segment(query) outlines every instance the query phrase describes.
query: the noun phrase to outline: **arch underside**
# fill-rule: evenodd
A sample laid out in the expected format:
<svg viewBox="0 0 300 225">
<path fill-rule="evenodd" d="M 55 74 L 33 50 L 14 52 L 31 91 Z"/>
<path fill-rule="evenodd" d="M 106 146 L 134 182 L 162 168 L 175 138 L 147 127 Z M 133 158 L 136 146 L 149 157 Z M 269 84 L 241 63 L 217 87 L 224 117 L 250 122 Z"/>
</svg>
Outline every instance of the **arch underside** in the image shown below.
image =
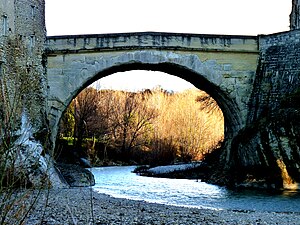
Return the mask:
<svg viewBox="0 0 300 225">
<path fill-rule="evenodd" d="M 80 92 L 82 90 L 90 84 L 97 80 L 110 75 L 118 72 L 122 72 L 134 70 L 139 70 L 158 71 L 173 75 L 183 79 L 189 82 L 199 89 L 204 91 L 214 98 L 223 112 L 226 124 L 230 124 L 241 125 L 238 109 L 235 102 L 231 99 L 218 87 L 208 81 L 202 76 L 184 67 L 172 64 L 173 63 L 146 64 L 137 63 L 131 63 L 115 66 L 100 72 L 85 84 L 78 92 L 75 96 L 76 97 Z M 230 126 L 226 128 L 230 130 Z"/>
<path fill-rule="evenodd" d="M 117 72 L 136 70 L 140 70 L 161 71 L 181 78 L 191 83 L 196 87 L 206 92 L 216 100 L 223 113 L 225 122 L 225 144 L 243 127 L 243 116 L 241 116 L 241 110 L 237 100 L 231 96 L 238 96 L 238 94 L 233 95 L 232 92 L 226 92 L 226 88 L 224 88 L 222 74 L 217 69 L 221 67 L 214 62 L 201 62 L 197 56 L 191 54 L 183 55 L 167 52 L 155 51 L 141 51 L 124 53 L 116 56 L 104 57 L 95 55 L 94 59 L 89 56 L 88 58 L 84 55 L 77 59 L 76 69 L 68 73 L 72 74 L 73 78 L 67 78 L 68 74 L 64 73 L 64 79 L 60 87 L 63 91 L 56 94 L 50 83 L 50 105 L 57 111 L 55 120 L 52 124 L 52 133 L 54 140 L 57 132 L 58 123 L 63 112 L 69 104 L 79 93 L 82 90 L 95 81 L 99 79 Z M 68 58 L 64 57 L 64 63 L 69 66 L 74 62 L 74 58 L 67 63 Z M 63 104 L 57 104 L 54 108 L 52 102 L 57 102 L 57 98 Z M 82 69 L 85 71 L 83 77 Z"/>
</svg>

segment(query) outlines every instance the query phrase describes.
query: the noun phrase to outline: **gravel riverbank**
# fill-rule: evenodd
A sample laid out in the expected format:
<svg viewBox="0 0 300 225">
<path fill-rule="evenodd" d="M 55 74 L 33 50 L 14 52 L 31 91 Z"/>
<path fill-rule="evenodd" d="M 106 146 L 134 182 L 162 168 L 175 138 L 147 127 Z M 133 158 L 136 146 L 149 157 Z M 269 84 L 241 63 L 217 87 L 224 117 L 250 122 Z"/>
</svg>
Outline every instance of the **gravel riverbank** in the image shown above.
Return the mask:
<svg viewBox="0 0 300 225">
<path fill-rule="evenodd" d="M 123 199 L 112 198 L 112 197 L 94 192 L 91 188 L 74 188 L 70 189 L 65 189 L 45 191 L 41 193 L 37 203 L 25 223 L 29 225 L 34 224 L 60 225 L 61 224 L 78 224 L 87 225 L 91 224 L 104 225 L 111 224 L 115 225 L 120 224 L 153 224 L 161 225 L 164 224 L 180 224 L 184 225 L 193 224 L 281 224 L 300 224 L 300 213 L 285 213 L 265 212 L 243 211 L 233 211 L 223 210 L 217 211 L 213 210 L 189 208 L 170 206 Z"/>
</svg>

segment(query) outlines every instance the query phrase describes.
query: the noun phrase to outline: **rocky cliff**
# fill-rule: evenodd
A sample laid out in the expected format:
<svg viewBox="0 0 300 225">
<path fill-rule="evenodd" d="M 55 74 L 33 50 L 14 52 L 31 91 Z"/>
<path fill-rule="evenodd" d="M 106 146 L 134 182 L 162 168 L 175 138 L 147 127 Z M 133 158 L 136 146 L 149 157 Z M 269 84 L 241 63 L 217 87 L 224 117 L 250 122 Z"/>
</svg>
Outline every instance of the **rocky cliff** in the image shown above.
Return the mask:
<svg viewBox="0 0 300 225">
<path fill-rule="evenodd" d="M 230 183 L 239 186 L 248 186 L 297 189 L 300 181 L 300 143 L 299 139 L 300 131 L 300 64 L 300 30 L 293 31 L 266 36 L 260 36 L 260 54 L 259 65 L 257 70 L 254 88 L 251 99 L 249 103 L 249 111 L 247 127 L 239 132 L 233 141 L 231 150 Z"/>
<path fill-rule="evenodd" d="M 54 165 L 50 152 L 47 151 L 47 143 L 48 132 L 45 108 L 46 108 L 47 88 L 45 61 L 45 47 L 44 45 L 46 37 L 45 20 L 45 0 L 1 0 L 0 5 L 0 118 L 0 185 L 11 186 L 17 185 L 39 187 L 46 185 L 52 187 L 66 187 L 67 185 L 61 180 L 58 172 Z"/>
</svg>

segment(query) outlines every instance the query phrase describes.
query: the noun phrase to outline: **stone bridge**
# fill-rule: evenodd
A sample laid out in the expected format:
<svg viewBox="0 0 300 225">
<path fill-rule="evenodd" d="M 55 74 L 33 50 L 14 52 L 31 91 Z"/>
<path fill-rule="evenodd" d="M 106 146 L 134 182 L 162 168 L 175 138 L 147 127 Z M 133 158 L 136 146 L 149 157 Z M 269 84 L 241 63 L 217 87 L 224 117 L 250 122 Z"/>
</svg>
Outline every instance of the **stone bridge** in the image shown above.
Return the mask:
<svg viewBox="0 0 300 225">
<path fill-rule="evenodd" d="M 223 112 L 225 120 L 225 137 L 224 150 L 212 155 L 210 168 L 213 170 L 207 176 L 211 181 L 227 185 L 300 189 L 300 78 L 300 0 L 293 0 L 290 18 L 290 31 L 267 35 L 249 36 L 154 33 L 140 33 L 64 36 L 46 37 L 45 16 L 45 0 L 27 0 L 17 1 L 5 0 L 0 2 L 0 79 L 13 90 L 1 92 L 5 99 L 19 90 L 22 99 L 14 112 L 24 111 L 28 115 L 33 134 L 23 151 L 18 152 L 23 159 L 27 159 L 32 150 L 32 142 L 39 145 L 48 146 L 49 124 L 52 145 L 56 139 L 59 121 L 64 111 L 71 101 L 83 89 L 98 79 L 116 72 L 140 69 L 162 71 L 183 78 L 209 94 L 216 100 Z M 57 173 L 55 180 L 49 171 L 56 171 L 53 164 L 48 170 L 39 158 L 40 166 L 34 160 L 23 160 L 26 164 L 18 167 L 25 170 L 26 177 L 32 180 L 27 183 L 37 184 L 47 178 L 55 186 L 63 186 Z M 11 115 L 10 107 L 2 107 L 0 114 Z M 2 123 L 2 129 L 6 129 L 6 123 Z M 44 152 L 51 153 L 47 146 Z M 40 155 L 44 160 L 48 157 Z"/>
<path fill-rule="evenodd" d="M 47 38 L 46 49 L 48 61 L 47 69 L 48 91 L 48 116 L 54 141 L 57 132 L 57 128 L 61 115 L 72 100 L 85 88 L 93 82 L 101 78 L 116 72 L 140 69 L 145 70 L 160 71 L 183 78 L 198 88 L 207 92 L 216 100 L 223 112 L 225 120 L 225 143 L 230 143 L 232 138 L 246 124 L 249 100 L 251 96 L 259 57 L 258 42 L 258 36 L 207 35 L 164 33 L 125 33 L 122 34 L 84 35 L 72 36 L 55 36 Z"/>
</svg>

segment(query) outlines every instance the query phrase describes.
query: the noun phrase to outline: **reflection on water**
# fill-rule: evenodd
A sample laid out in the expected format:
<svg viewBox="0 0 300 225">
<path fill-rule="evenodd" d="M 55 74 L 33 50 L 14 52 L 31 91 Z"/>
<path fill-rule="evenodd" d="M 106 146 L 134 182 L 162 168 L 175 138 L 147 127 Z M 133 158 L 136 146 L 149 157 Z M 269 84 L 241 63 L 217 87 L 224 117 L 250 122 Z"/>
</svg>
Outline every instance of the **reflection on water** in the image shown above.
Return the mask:
<svg viewBox="0 0 300 225">
<path fill-rule="evenodd" d="M 258 211 L 295 212 L 300 212 L 300 196 L 298 192 L 285 191 L 283 192 L 277 192 L 250 190 L 240 190 L 234 191 L 221 187 L 203 182 L 198 182 L 194 180 L 178 179 L 156 178 L 139 176 L 131 172 L 135 167 L 130 166 L 126 167 L 109 167 L 93 168 L 92 171 L 95 177 L 96 183 L 94 189 L 100 193 L 108 194 L 114 197 L 145 201 L 171 205 L 215 209 L 253 210 Z"/>
</svg>

